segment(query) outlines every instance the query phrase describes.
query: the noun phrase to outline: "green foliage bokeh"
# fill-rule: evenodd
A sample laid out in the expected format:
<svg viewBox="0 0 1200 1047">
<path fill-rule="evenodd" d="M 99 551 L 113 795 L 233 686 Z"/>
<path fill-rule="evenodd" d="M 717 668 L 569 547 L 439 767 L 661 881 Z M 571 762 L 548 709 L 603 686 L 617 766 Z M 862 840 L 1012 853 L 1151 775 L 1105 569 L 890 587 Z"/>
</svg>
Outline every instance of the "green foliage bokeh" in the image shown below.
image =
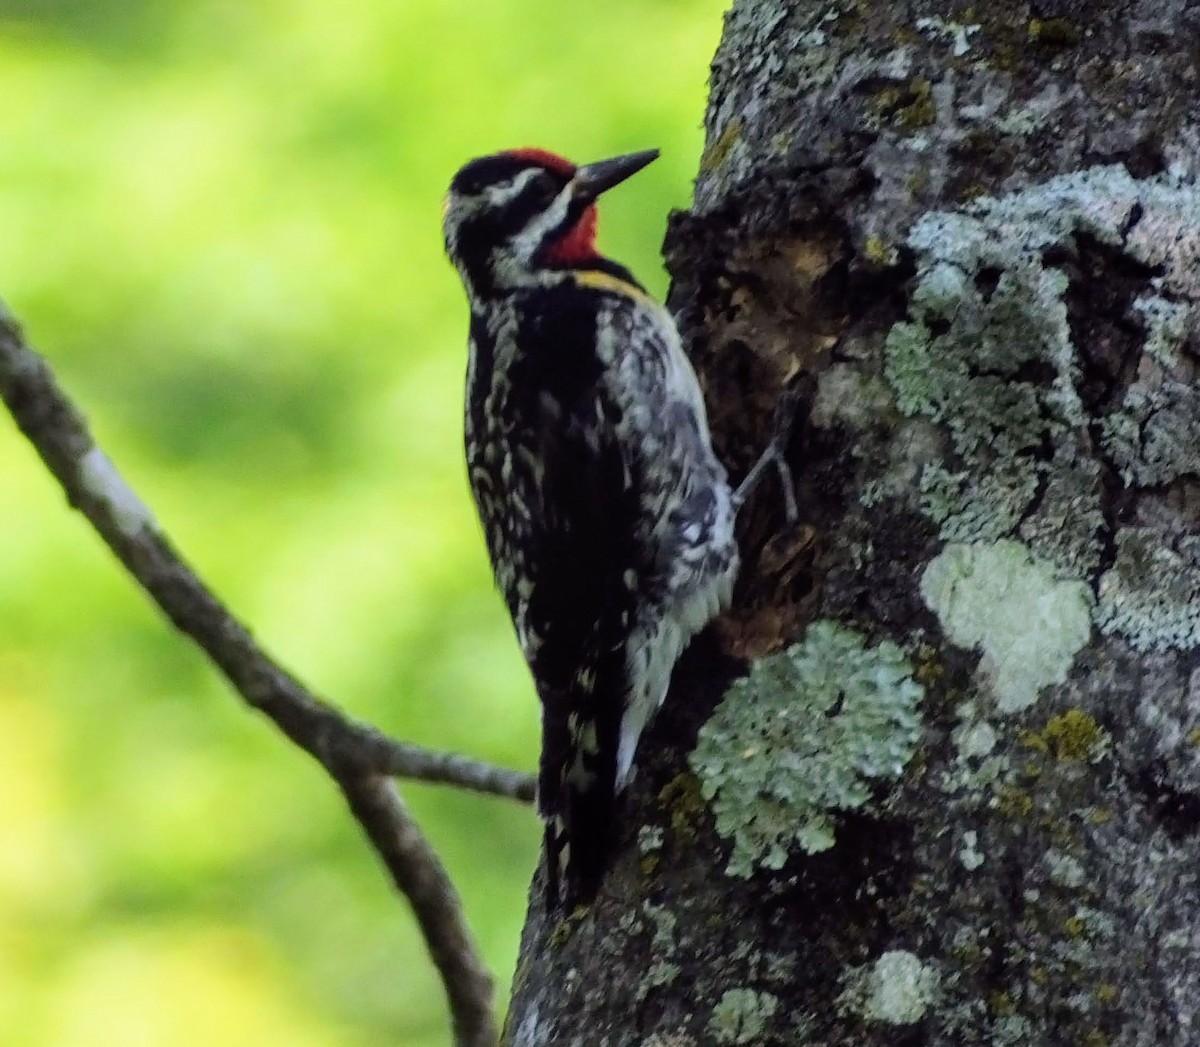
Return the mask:
<svg viewBox="0 0 1200 1047">
<path fill-rule="evenodd" d="M 202 574 L 281 659 L 322 694 L 400 737 L 529 769 L 537 756 L 537 705 L 486 565 L 459 457 L 465 322 L 461 292 L 441 253 L 439 222 L 443 187 L 463 160 L 502 147 L 539 144 L 583 160 L 658 145 L 664 157 L 607 202 L 603 243 L 660 293 L 666 289 L 658 255 L 668 209 L 687 205 L 700 150 L 706 66 L 718 39 L 723 0 L 610 0 L 606 3 L 355 0 L 0 0 L 0 293 L 90 417 L 97 437 Z M 414 926 L 332 790 L 312 764 L 236 703 L 208 664 L 161 620 L 64 500 L 14 426 L 0 418 L 0 1042 L 11 1047 L 321 1047 L 448 1042 L 443 995 Z M 405 796 L 448 864 L 505 1000 L 540 833 L 531 812 L 503 801 L 408 785 Z"/>
</svg>

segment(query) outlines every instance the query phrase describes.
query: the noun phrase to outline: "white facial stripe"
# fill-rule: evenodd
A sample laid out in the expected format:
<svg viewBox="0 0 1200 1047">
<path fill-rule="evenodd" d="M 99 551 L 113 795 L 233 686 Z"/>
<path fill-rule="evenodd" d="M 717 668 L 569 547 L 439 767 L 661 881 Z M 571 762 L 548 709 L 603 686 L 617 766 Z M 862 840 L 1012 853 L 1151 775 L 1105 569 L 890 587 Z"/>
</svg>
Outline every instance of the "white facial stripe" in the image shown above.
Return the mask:
<svg viewBox="0 0 1200 1047">
<path fill-rule="evenodd" d="M 512 242 L 512 249 L 514 254 L 526 261 L 530 260 L 550 232 L 562 224 L 565 219 L 571 200 L 571 194 L 569 187 L 558 194 L 551 205 L 522 230 Z"/>
<path fill-rule="evenodd" d="M 530 168 L 520 172 L 511 179 L 487 186 L 481 194 L 465 196 L 452 193 L 447 196 L 443 209 L 443 227 L 448 244 L 452 251 L 456 245 L 458 229 L 470 216 L 484 210 L 501 210 L 522 193 L 531 181 L 541 173 L 538 168 Z"/>
<path fill-rule="evenodd" d="M 511 180 L 490 185 L 485 189 L 483 197 L 488 207 L 502 207 L 519 195 L 524 189 L 540 172 L 538 168 L 529 168 L 521 172 Z"/>
<path fill-rule="evenodd" d="M 533 216 L 528 225 L 507 241 L 494 245 L 490 268 L 494 278 L 499 284 L 513 286 L 522 284 L 556 282 L 562 275 L 536 269 L 531 264 L 534 256 L 549 234 L 564 223 L 571 203 L 572 191 L 568 186 L 552 200 L 546 210 Z M 502 211 L 526 191 L 532 181 L 545 173 L 541 168 L 533 167 L 521 171 L 507 181 L 489 185 L 478 195 L 450 194 L 445 203 L 443 229 L 450 255 L 454 260 L 457 256 L 459 229 L 476 214 L 490 210 Z M 464 280 L 469 279 L 468 274 L 459 268 Z"/>
</svg>

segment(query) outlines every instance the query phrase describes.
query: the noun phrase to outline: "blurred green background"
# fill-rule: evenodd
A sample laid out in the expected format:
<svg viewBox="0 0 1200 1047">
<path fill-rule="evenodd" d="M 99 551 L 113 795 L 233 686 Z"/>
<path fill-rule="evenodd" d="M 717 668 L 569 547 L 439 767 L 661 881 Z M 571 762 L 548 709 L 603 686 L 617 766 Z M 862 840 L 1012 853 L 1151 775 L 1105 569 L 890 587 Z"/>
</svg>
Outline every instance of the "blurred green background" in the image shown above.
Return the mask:
<svg viewBox="0 0 1200 1047">
<path fill-rule="evenodd" d="M 465 317 L 461 291 L 441 252 L 441 193 L 461 161 L 501 147 L 541 144 L 583 161 L 657 145 L 664 158 L 608 200 L 602 242 L 661 294 L 666 289 L 658 255 L 668 209 L 687 205 L 699 155 L 707 66 L 718 39 L 725 0 L 609 0 L 605 3 L 354 0 L 7 0 L 0 7 L 0 293 L 90 416 L 97 436 L 204 576 L 280 658 L 319 691 L 400 737 L 529 769 L 537 758 L 537 706 L 486 564 L 459 457 Z M 238 705 L 202 658 L 165 625 L 63 498 L 6 417 L 0 420 L 0 1042 L 8 1047 L 318 1047 L 449 1042 L 442 993 L 405 906 L 395 898 L 332 788 L 309 761 Z M 470 918 L 506 999 L 540 833 L 531 812 L 503 801 L 411 785 L 404 791 L 460 886 Z"/>
</svg>

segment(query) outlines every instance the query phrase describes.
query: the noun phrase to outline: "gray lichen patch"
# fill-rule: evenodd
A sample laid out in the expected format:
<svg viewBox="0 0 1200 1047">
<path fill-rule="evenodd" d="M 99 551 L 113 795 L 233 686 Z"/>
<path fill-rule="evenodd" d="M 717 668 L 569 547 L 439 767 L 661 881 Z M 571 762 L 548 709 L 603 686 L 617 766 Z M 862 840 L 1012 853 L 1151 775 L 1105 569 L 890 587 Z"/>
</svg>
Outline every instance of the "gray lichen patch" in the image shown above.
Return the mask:
<svg viewBox="0 0 1200 1047">
<path fill-rule="evenodd" d="M 640 1047 L 697 1047 L 697 1042 L 694 1037 L 682 1031 L 676 1031 L 665 1033 L 657 1032 L 641 1042 Z"/>
<path fill-rule="evenodd" d="M 709 1025 L 709 1031 L 718 1043 L 742 1045 L 758 1043 L 770 1020 L 778 1010 L 780 1000 L 772 994 L 747 988 L 727 990 L 714 1008 Z"/>
<path fill-rule="evenodd" d="M 801 12 L 784 6 L 738 3 L 726 14 L 726 31 L 713 61 L 710 102 L 706 118 L 706 146 L 696 187 L 694 209 L 700 213 L 720 204 L 730 185 L 746 180 L 755 162 L 785 154 L 791 138 L 777 134 L 765 118 L 764 103 L 768 96 L 777 105 L 785 83 L 791 91 L 807 90 L 826 84 L 838 74 L 838 53 L 827 46 L 824 11 Z"/>
<path fill-rule="evenodd" d="M 898 778 L 916 748 L 922 726 L 917 708 L 924 694 L 903 651 L 889 640 L 868 648 L 862 635 L 829 620 L 813 622 L 801 644 L 755 663 L 748 677 L 734 683 L 702 731 L 689 761 L 715 814 L 717 832 L 734 843 L 727 873 L 748 878 L 756 867 L 780 869 L 793 846 L 811 854 L 834 846 L 833 812 L 864 807 L 877 783 Z"/>
<path fill-rule="evenodd" d="M 872 1020 L 895 1025 L 911 1025 L 922 1019 L 939 994 L 940 976 L 936 967 L 925 963 L 913 953 L 905 950 L 893 950 L 883 954 L 872 964 L 848 969 L 842 977 L 843 990 L 838 999 L 839 1008 Z"/>
<path fill-rule="evenodd" d="M 1009 755 L 997 746 L 1001 736 L 988 720 L 983 718 L 975 701 L 965 701 L 955 710 L 958 722 L 950 734 L 955 750 L 954 759 L 943 767 L 937 777 L 939 786 L 946 794 L 959 794 L 968 800 L 978 802 L 985 792 L 990 791 L 1007 776 L 1010 767 Z"/>
<path fill-rule="evenodd" d="M 1078 890 L 1086 881 L 1086 871 L 1080 861 L 1073 856 L 1051 848 L 1044 856 L 1043 860 L 1051 883 L 1069 890 Z"/>
<path fill-rule="evenodd" d="M 1200 458 L 1200 391 L 1193 385 L 1172 382 L 1156 390 L 1134 386 L 1125 397 L 1122 410 L 1103 420 L 1104 446 L 1128 484 L 1136 486 L 1154 486 L 1168 484 L 1181 477 L 1196 473 Z"/>
<path fill-rule="evenodd" d="M 1101 475 L 1091 458 L 1091 431 L 1102 429 L 1105 449 L 1127 483 L 1144 487 L 1200 472 L 1200 404 L 1179 350 L 1200 328 L 1200 241 L 1188 216 L 1200 212 L 1200 188 L 1167 175 L 1137 181 L 1121 166 L 1080 171 L 998 198 L 981 198 L 958 211 L 931 212 L 915 224 L 906 241 L 918 265 L 908 318 L 892 327 L 885 341 L 885 374 L 903 414 L 933 421 L 949 436 L 949 453 L 926 462 L 919 482 L 921 507 L 948 542 L 988 542 L 1019 535 L 1063 577 L 1085 578 L 1101 566 L 1105 526 Z M 1079 256 L 1081 237 L 1143 269 L 1144 281 L 1133 290 L 1123 322 L 1130 330 L 1142 329 L 1142 364 L 1129 388 L 1101 416 L 1088 357 L 1097 347 L 1076 342 L 1070 320 L 1071 279 L 1065 261 Z"/>
<path fill-rule="evenodd" d="M 943 539 L 959 542 L 993 541 L 1014 533 L 1024 520 L 1052 560 L 1062 554 L 1051 527 L 1038 527 L 1033 509 L 1041 486 L 1069 473 L 1060 461 L 1045 461 L 1044 447 L 1059 445 L 1058 458 L 1071 454 L 1072 434 L 1084 423 L 1082 408 L 1073 386 L 1073 365 L 1064 295 L 1068 281 L 1060 271 L 1044 269 L 1034 258 L 1009 257 L 1007 269 L 985 252 L 975 261 L 976 271 L 948 261 L 932 260 L 920 279 L 911 299 L 912 320 L 894 325 L 885 343 L 885 373 L 904 413 L 938 422 L 950 435 L 952 458 L 926 462 L 919 480 L 921 510 L 938 525 Z M 1077 555 L 1063 559 L 1064 572 L 1094 568 L 1099 544 L 1094 534 L 1102 525 L 1097 482 L 1084 492 L 1089 504 L 1071 519 L 1085 532 L 1081 537 L 1091 557 L 1080 566 Z M 941 236 L 969 239 L 982 232 L 943 215 L 933 231 L 922 223 L 914 233 L 914 243 L 933 247 Z M 1018 379 L 1021 369 L 1040 365 L 1052 378 L 1046 383 Z M 998 272 L 993 288 L 981 287 L 976 277 L 983 269 Z"/>
<path fill-rule="evenodd" d="M 1192 505 L 1200 470 L 1200 396 L 1195 389 L 1194 361 L 1200 349 L 1200 187 L 1173 174 L 1135 180 L 1123 167 L 1101 167 L 1068 174 L 998 198 L 981 198 L 957 211 L 931 212 L 915 224 L 906 240 L 918 267 L 907 318 L 891 327 L 884 344 L 884 373 L 902 413 L 938 426 L 943 440 L 918 467 L 919 508 L 946 541 L 964 547 L 1018 538 L 1059 580 L 1097 582 L 1095 616 L 1103 632 L 1124 638 L 1139 650 L 1200 646 L 1200 561 L 1187 524 L 1200 517 Z M 1062 661 L 1042 663 L 1009 656 L 1010 672 L 997 665 L 998 645 L 944 607 L 938 613 L 966 646 L 981 646 L 992 662 L 1001 707 L 1021 708 L 1041 686 L 1062 680 Z M 1108 521 L 1105 467 L 1094 456 L 1097 436 L 1111 469 L 1128 488 L 1167 489 L 1182 525 L 1113 529 Z M 1114 335 L 1073 328 L 1071 296 L 1090 295 L 1115 303 Z M 1069 621 L 1049 628 L 1033 645 L 1069 650 L 1081 632 L 1077 597 Z M 925 576 L 930 593 L 954 559 L 955 571 L 964 567 L 959 551 Z M 870 498 L 905 488 L 883 476 L 870 481 Z M 1090 270 L 1080 260 L 1085 251 L 1112 266 L 1111 272 Z M 1033 600 L 1042 579 L 1024 594 Z M 1115 564 L 1105 561 L 1115 545 Z"/>
<path fill-rule="evenodd" d="M 1165 367 L 1176 367 L 1179 362 L 1178 350 L 1188 337 L 1189 325 L 1192 321 L 1192 310 L 1187 306 L 1163 297 L 1157 291 L 1161 290 L 1162 280 L 1156 279 L 1151 282 L 1157 292 L 1138 298 L 1134 303 L 1134 309 L 1140 316 L 1146 332 L 1146 351 Z"/>
<path fill-rule="evenodd" d="M 922 32 L 931 35 L 940 35 L 948 39 L 952 44 L 952 54 L 956 57 L 962 57 L 971 51 L 970 38 L 981 30 L 980 24 L 966 24 L 945 20 L 939 17 L 922 17 L 915 20 L 915 27 Z"/>
<path fill-rule="evenodd" d="M 662 849 L 664 841 L 664 831 L 661 827 L 653 826 L 641 826 L 638 831 L 637 844 L 639 852 L 645 855 L 651 854 Z"/>
<path fill-rule="evenodd" d="M 1118 532 L 1116 558 L 1113 566 L 1100 580 L 1097 619 L 1102 632 L 1123 636 L 1137 651 L 1147 651 L 1200 646 L 1200 535 L 1186 534 L 1171 538 L 1154 529 L 1145 527 L 1127 527 Z"/>
<path fill-rule="evenodd" d="M 980 649 L 984 655 L 980 668 L 988 679 L 999 710 L 1011 713 L 1031 706 L 1044 686 L 1064 682 L 1076 654 L 1087 642 L 1091 632 L 1091 599 L 1085 583 L 1058 581 L 1048 566 L 1035 560 L 1021 543 L 1006 540 L 990 544 L 949 544 L 927 565 L 921 580 L 921 596 L 938 617 L 948 637 L 959 646 Z"/>
</svg>

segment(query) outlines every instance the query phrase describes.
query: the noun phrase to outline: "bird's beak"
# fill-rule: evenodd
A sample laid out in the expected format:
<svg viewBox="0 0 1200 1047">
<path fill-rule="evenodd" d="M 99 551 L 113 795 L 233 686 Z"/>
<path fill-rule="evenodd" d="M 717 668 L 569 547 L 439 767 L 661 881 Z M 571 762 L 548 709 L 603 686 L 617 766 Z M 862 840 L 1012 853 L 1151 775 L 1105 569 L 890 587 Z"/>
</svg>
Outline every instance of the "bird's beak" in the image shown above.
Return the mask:
<svg viewBox="0 0 1200 1047">
<path fill-rule="evenodd" d="M 590 201 L 609 189 L 624 181 L 656 159 L 659 155 L 659 150 L 654 149 L 628 154 L 578 167 L 570 185 L 575 198 Z"/>
</svg>

